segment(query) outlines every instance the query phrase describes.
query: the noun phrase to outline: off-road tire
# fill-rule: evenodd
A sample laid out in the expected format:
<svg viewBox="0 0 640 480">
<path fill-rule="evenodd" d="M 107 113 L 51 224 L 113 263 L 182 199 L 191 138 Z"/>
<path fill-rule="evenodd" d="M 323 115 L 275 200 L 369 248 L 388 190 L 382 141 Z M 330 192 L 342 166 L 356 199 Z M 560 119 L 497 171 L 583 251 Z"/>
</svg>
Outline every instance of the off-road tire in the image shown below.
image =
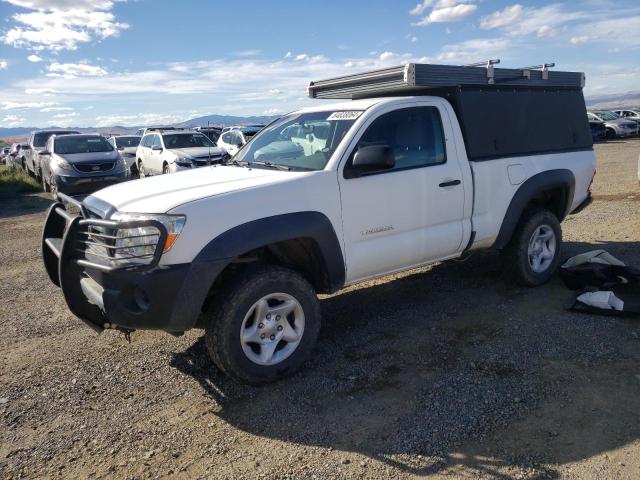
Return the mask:
<svg viewBox="0 0 640 480">
<path fill-rule="evenodd" d="M 315 345 L 320 328 L 321 316 L 317 295 L 308 281 L 295 271 L 274 265 L 250 266 L 229 280 L 227 284 L 216 292 L 212 304 L 204 315 L 205 341 L 207 349 L 215 365 L 222 371 L 236 380 L 255 385 L 270 383 L 288 376 L 296 372 L 310 355 Z M 291 355 L 275 365 L 266 366 L 253 363 L 243 351 L 240 336 L 243 321 L 253 304 L 261 298 L 276 292 L 285 293 L 295 298 L 302 307 L 305 319 L 304 331 L 300 342 Z"/>
<path fill-rule="evenodd" d="M 505 272 L 510 279 L 523 286 L 533 287 L 544 284 L 553 276 L 557 269 L 561 259 L 562 233 L 559 221 L 555 215 L 547 209 L 533 208 L 524 212 L 517 226 L 509 243 L 502 252 L 505 268 Z M 555 235 L 556 245 L 555 254 L 551 263 L 543 272 L 535 272 L 530 264 L 528 248 L 532 236 L 536 229 L 544 225 L 551 227 Z"/>
</svg>

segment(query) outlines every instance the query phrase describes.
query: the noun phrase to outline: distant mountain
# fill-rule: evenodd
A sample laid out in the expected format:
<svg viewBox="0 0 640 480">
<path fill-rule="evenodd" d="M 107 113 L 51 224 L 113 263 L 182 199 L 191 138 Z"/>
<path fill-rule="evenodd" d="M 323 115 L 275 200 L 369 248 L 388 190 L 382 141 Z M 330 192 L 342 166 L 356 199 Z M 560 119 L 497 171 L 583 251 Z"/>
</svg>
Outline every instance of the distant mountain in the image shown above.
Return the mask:
<svg viewBox="0 0 640 480">
<path fill-rule="evenodd" d="M 251 116 L 247 117 L 239 116 L 219 115 L 210 115 L 198 117 L 182 122 L 175 124 L 175 126 L 183 127 L 206 126 L 207 124 L 215 126 L 221 126 L 241 124 L 267 124 L 279 117 L 277 116 Z"/>
<path fill-rule="evenodd" d="M 174 124 L 171 126 L 184 127 L 206 126 L 208 124 L 215 126 L 221 126 L 243 124 L 267 124 L 279 117 L 276 116 L 250 116 L 246 117 L 240 116 L 218 115 L 214 114 L 195 118 Z M 89 127 L 85 128 L 73 127 L 67 127 L 71 130 L 76 130 L 82 133 L 89 132 L 99 132 L 103 134 L 131 134 L 142 126 L 137 126 L 129 127 L 123 126 L 113 126 L 109 127 Z M 0 127 L 0 138 L 10 138 L 16 141 L 21 141 L 29 135 L 32 131 L 43 128 L 62 128 L 60 127 L 20 127 L 6 128 Z"/>
<path fill-rule="evenodd" d="M 584 99 L 589 109 L 603 109 L 632 108 L 640 106 L 640 91 L 632 91 L 623 93 L 589 96 Z"/>
</svg>

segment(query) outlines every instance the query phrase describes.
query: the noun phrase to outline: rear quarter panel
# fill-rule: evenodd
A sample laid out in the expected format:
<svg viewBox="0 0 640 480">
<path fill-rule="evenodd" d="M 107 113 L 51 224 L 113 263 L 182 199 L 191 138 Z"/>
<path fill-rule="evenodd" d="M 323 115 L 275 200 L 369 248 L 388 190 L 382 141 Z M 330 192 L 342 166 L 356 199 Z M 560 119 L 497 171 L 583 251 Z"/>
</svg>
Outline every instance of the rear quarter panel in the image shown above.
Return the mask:
<svg viewBox="0 0 640 480">
<path fill-rule="evenodd" d="M 533 176 L 539 173 L 551 170 L 562 169 L 571 170 L 575 178 L 575 187 L 570 212 L 581 204 L 588 196 L 588 188 L 595 171 L 595 154 L 593 150 L 582 150 L 578 151 L 503 158 L 471 163 L 474 176 L 475 198 L 473 222 L 476 236 L 473 248 L 486 248 L 491 247 L 496 239 L 510 203 L 520 186 Z"/>
</svg>

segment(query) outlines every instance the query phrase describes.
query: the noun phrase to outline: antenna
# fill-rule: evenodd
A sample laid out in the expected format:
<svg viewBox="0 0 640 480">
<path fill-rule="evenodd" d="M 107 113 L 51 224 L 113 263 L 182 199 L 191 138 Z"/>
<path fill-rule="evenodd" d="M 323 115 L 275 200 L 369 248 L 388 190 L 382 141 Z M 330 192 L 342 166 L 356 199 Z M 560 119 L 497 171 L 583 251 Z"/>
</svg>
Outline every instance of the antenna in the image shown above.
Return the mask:
<svg viewBox="0 0 640 480">
<path fill-rule="evenodd" d="M 205 136 L 209 142 L 207 142 L 208 146 L 208 161 L 210 165 L 211 163 L 211 140 L 206 134 Z M 208 120 L 207 120 L 207 128 L 209 132 L 210 121 Z"/>
</svg>

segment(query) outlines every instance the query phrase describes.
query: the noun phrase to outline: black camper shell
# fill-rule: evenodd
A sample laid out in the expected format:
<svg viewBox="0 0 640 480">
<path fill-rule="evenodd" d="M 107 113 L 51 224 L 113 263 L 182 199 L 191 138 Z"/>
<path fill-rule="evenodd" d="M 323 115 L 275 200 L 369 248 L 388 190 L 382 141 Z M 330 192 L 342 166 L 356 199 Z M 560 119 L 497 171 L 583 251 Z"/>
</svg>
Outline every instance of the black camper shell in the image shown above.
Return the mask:
<svg viewBox="0 0 640 480">
<path fill-rule="evenodd" d="M 469 160 L 480 161 L 506 157 L 534 155 L 591 149 L 593 145 L 582 89 L 584 85 L 584 74 L 579 72 L 548 71 L 548 65 L 541 65 L 539 70 L 494 68 L 490 63 L 486 67 L 419 64 L 408 64 L 404 66 L 313 82 L 309 86 L 309 96 L 313 98 L 351 99 L 393 96 L 437 96 L 447 99 L 453 107 L 461 127 Z"/>
</svg>

